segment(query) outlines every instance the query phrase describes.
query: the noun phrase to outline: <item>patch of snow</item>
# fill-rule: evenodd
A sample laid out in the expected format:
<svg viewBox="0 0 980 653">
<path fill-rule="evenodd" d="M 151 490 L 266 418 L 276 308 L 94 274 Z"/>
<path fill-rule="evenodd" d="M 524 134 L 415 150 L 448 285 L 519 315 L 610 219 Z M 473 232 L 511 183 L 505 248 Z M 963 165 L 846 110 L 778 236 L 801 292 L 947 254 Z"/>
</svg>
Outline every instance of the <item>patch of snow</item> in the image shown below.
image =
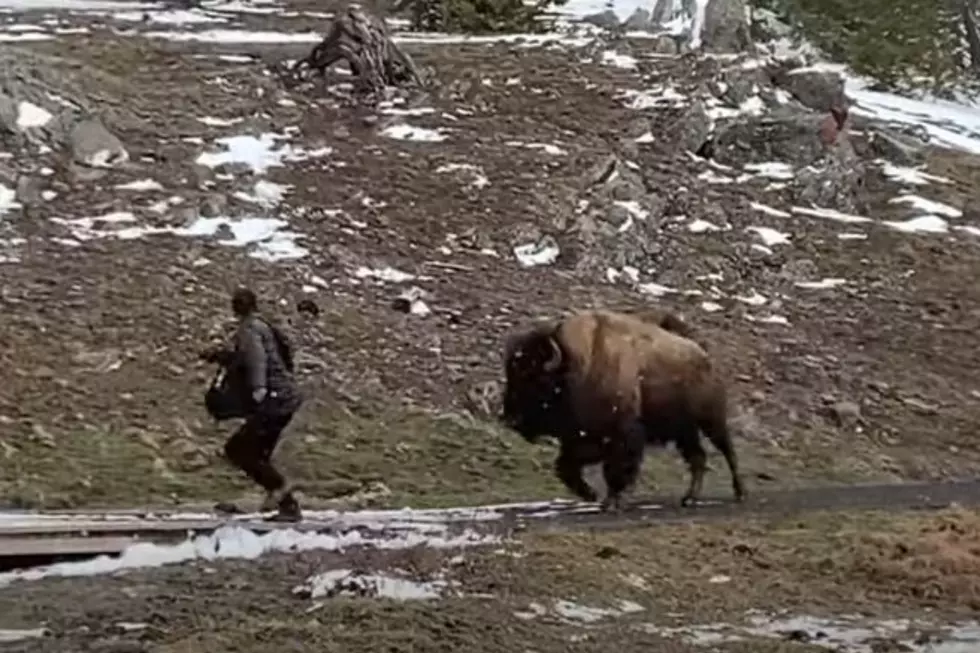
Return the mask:
<svg viewBox="0 0 980 653">
<path fill-rule="evenodd" d="M 717 312 L 723 310 L 723 306 L 715 302 L 709 301 L 705 301 L 700 304 L 700 307 L 707 312 Z"/>
<path fill-rule="evenodd" d="M 225 147 L 225 151 L 217 152 L 205 152 L 198 156 L 195 163 L 214 168 L 222 165 L 240 163 L 247 165 L 256 173 L 262 173 L 270 167 L 282 165 L 283 161 L 299 161 L 309 158 L 329 155 L 333 150 L 328 147 L 312 150 L 305 150 L 301 148 L 294 148 L 287 143 L 278 149 L 274 149 L 275 141 L 286 137 L 272 133 L 263 133 L 258 138 L 248 135 L 243 135 L 218 138 L 217 142 Z"/>
<path fill-rule="evenodd" d="M 647 143 L 651 143 L 655 141 L 653 134 L 649 131 L 636 138 L 634 142 L 642 144 Z"/>
<path fill-rule="evenodd" d="M 693 233 L 700 233 L 721 231 L 722 228 L 708 221 L 701 219 L 695 219 L 687 225 L 688 230 Z"/>
<path fill-rule="evenodd" d="M 54 117 L 51 113 L 41 107 L 26 101 L 21 101 L 18 105 L 18 111 L 17 124 L 18 128 L 23 129 L 42 127 L 48 124 Z"/>
<path fill-rule="evenodd" d="M 96 11 L 96 12 L 132 9 L 137 10 L 143 9 L 148 10 L 159 8 L 156 3 L 129 2 L 112 0 L 0 0 L 0 8 L 7 8 L 19 11 L 39 10 L 43 9 L 76 12 Z"/>
<path fill-rule="evenodd" d="M 28 581 L 51 577 L 73 577 L 98 575 L 139 568 L 152 568 L 194 560 L 237 559 L 256 559 L 267 553 L 324 550 L 336 551 L 359 546 L 389 550 L 414 548 L 420 546 L 442 549 L 486 545 L 501 541 L 498 537 L 478 534 L 470 530 L 452 538 L 414 533 L 401 534 L 385 537 L 367 537 L 357 530 L 335 535 L 289 529 L 275 530 L 260 535 L 241 526 L 222 526 L 212 534 L 194 537 L 173 545 L 161 545 L 140 542 L 128 547 L 117 557 L 100 556 L 89 560 L 57 563 L 46 566 L 24 570 L 17 570 L 0 574 L 0 588 L 16 581 Z"/>
<path fill-rule="evenodd" d="M 765 304 L 768 300 L 767 298 L 753 289 L 751 295 L 744 296 L 746 295 L 735 296 L 735 299 L 751 306 L 760 306 Z"/>
<path fill-rule="evenodd" d="M 129 182 L 122 184 L 116 185 L 115 188 L 121 190 L 127 190 L 141 192 L 148 191 L 163 190 L 163 186 L 155 180 L 146 177 L 145 179 Z"/>
<path fill-rule="evenodd" d="M 837 287 L 846 283 L 846 279 L 840 278 L 825 278 L 818 281 L 800 281 L 795 283 L 796 286 L 800 288 L 811 289 L 827 289 Z"/>
<path fill-rule="evenodd" d="M 884 224 L 897 230 L 907 233 L 925 233 L 940 234 L 949 232 L 949 225 L 946 220 L 938 216 L 930 215 L 917 217 L 906 221 L 885 221 Z"/>
<path fill-rule="evenodd" d="M 521 266 L 526 268 L 544 265 L 549 265 L 555 262 L 558 258 L 560 254 L 560 249 L 554 239 L 548 236 L 546 236 L 537 242 L 513 247 L 513 252 L 518 261 Z"/>
<path fill-rule="evenodd" d="M 16 191 L 0 183 L 0 217 L 9 211 L 20 208 L 20 204 L 16 200 Z"/>
<path fill-rule="evenodd" d="M 554 612 L 560 617 L 566 620 L 588 623 L 593 623 L 609 617 L 618 616 L 624 614 L 639 612 L 645 610 L 642 606 L 630 601 L 620 601 L 617 608 L 599 608 L 587 606 L 564 600 L 557 600 L 554 604 Z"/>
<path fill-rule="evenodd" d="M 402 123 L 389 126 L 381 130 L 381 134 L 390 138 L 401 140 L 424 142 L 441 142 L 446 140 L 446 135 L 439 131 L 421 127 L 417 127 Z"/>
<path fill-rule="evenodd" d="M 395 269 L 390 267 L 386 267 L 381 269 L 373 269 L 363 266 L 354 271 L 354 276 L 361 279 L 366 278 L 374 278 L 384 282 L 401 283 L 414 279 L 415 276 Z"/>
<path fill-rule="evenodd" d="M 41 32 L 27 32 L 25 33 L 0 33 L 0 42 L 15 42 L 44 41 L 53 39 L 54 37 L 49 34 Z"/>
<path fill-rule="evenodd" d="M 311 578 L 306 584 L 293 589 L 294 593 L 301 593 L 313 599 L 336 596 L 368 596 L 398 600 L 428 600 L 440 598 L 443 591 L 448 587 L 448 582 L 443 580 L 421 582 L 384 574 L 365 574 L 343 569 L 326 571 Z"/>
<path fill-rule="evenodd" d="M 483 188 L 490 185 L 490 181 L 481 167 L 473 164 L 465 163 L 452 163 L 445 164 L 436 169 L 435 173 L 447 173 L 462 170 L 470 172 L 474 178 L 469 185 L 478 188 Z"/>
<path fill-rule="evenodd" d="M 846 223 L 862 223 L 871 222 L 870 218 L 843 213 L 832 209 L 816 207 L 812 208 L 793 206 L 791 209 L 792 213 L 833 220 Z"/>
<path fill-rule="evenodd" d="M 638 65 L 637 59 L 629 55 L 620 54 L 612 50 L 606 50 L 601 53 L 601 63 L 628 70 L 636 69 Z"/>
<path fill-rule="evenodd" d="M 227 22 L 227 18 L 208 15 L 195 10 L 168 10 L 170 11 L 122 12 L 113 13 L 112 18 L 119 21 L 130 22 L 147 22 L 174 25 Z"/>
<path fill-rule="evenodd" d="M 745 229 L 755 233 L 762 239 L 764 244 L 768 247 L 773 245 L 790 243 L 790 237 L 789 235 L 767 227 L 755 226 L 750 226 Z"/>
<path fill-rule="evenodd" d="M 677 91 L 672 86 L 657 86 L 650 89 L 639 91 L 631 89 L 622 92 L 621 97 L 628 100 L 627 106 L 632 109 L 641 110 L 664 107 L 674 107 L 686 105 L 688 101 L 687 96 Z"/>
<path fill-rule="evenodd" d="M 952 181 L 944 177 L 930 174 L 925 172 L 920 168 L 897 166 L 887 161 L 879 160 L 878 162 L 884 175 L 892 180 L 911 185 L 926 185 L 932 182 L 947 184 L 951 184 Z"/>
<path fill-rule="evenodd" d="M 210 126 L 220 127 L 227 126 L 231 126 L 243 121 L 243 118 L 224 119 L 210 116 L 197 117 L 197 120 L 203 124 Z"/>
<path fill-rule="evenodd" d="M 784 162 L 764 162 L 760 163 L 747 163 L 742 167 L 758 176 L 780 180 L 792 180 L 795 176 L 795 172 L 793 166 Z"/>
<path fill-rule="evenodd" d="M 50 634 L 49 630 L 45 628 L 37 628 L 35 629 L 0 629 L 0 643 L 11 643 L 31 639 L 40 639 Z"/>
<path fill-rule="evenodd" d="M 790 213 L 756 202 L 751 202 L 750 207 L 755 210 L 773 217 L 786 218 L 792 217 Z"/>
<path fill-rule="evenodd" d="M 254 186 L 251 194 L 241 191 L 236 192 L 234 196 L 240 199 L 263 206 L 267 208 L 271 208 L 280 204 L 285 195 L 293 187 L 290 185 L 279 184 L 262 179 L 256 182 Z"/>
<path fill-rule="evenodd" d="M 943 203 L 925 198 L 912 194 L 905 194 L 898 197 L 891 199 L 889 203 L 902 203 L 907 204 L 928 214 L 933 214 L 955 219 L 956 218 L 962 217 L 962 211 Z"/>
<path fill-rule="evenodd" d="M 840 240 L 867 240 L 868 237 L 867 234 L 859 232 L 842 232 L 837 234 L 837 238 Z"/>
</svg>

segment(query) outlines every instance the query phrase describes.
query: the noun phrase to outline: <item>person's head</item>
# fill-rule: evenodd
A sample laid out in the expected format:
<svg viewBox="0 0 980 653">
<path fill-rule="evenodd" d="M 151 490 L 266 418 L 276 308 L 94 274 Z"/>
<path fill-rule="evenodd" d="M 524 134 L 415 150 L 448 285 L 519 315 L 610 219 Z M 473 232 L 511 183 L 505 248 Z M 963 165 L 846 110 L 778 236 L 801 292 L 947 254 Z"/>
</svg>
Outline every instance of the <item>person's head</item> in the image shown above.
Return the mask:
<svg viewBox="0 0 980 653">
<path fill-rule="evenodd" d="M 231 302 L 232 310 L 236 317 L 241 318 L 246 317 L 254 313 L 257 308 L 257 299 L 255 293 L 247 288 L 242 287 L 235 290 L 232 296 Z"/>
</svg>

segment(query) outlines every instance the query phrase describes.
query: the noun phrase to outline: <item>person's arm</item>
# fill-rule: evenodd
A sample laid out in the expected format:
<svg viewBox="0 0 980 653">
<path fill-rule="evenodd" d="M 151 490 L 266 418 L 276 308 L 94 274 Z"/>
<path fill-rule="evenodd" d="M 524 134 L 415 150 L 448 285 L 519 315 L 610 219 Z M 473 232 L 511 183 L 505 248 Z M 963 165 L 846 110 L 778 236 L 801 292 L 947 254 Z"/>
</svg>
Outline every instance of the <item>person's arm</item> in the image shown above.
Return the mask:
<svg viewBox="0 0 980 653">
<path fill-rule="evenodd" d="M 247 372 L 247 376 L 252 395 L 256 402 L 261 402 L 266 393 L 267 359 L 265 351 L 260 335 L 254 327 L 250 327 L 241 330 L 239 334 L 239 345 Z"/>
</svg>

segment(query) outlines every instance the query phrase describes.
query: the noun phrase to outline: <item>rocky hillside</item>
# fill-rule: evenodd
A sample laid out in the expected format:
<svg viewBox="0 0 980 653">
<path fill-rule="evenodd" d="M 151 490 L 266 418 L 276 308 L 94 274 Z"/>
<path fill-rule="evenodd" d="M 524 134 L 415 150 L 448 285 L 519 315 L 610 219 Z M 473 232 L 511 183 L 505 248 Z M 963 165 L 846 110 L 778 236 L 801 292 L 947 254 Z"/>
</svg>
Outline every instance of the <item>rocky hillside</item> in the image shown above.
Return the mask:
<svg viewBox="0 0 980 653">
<path fill-rule="evenodd" d="M 247 487 L 212 456 L 227 433 L 208 422 L 200 398 L 212 370 L 197 361 L 197 351 L 227 326 L 229 288 L 248 282 L 287 323 L 298 344 L 302 382 L 309 399 L 280 454 L 314 499 L 361 493 L 414 504 L 560 495 L 549 469 L 553 450 L 530 447 L 495 425 L 502 338 L 528 321 L 586 307 L 677 311 L 693 324 L 732 380 L 740 453 L 755 485 L 881 478 L 942 478 L 977 471 L 980 455 L 972 436 L 980 392 L 975 380 L 978 258 L 976 110 L 941 103 L 915 102 L 869 90 L 869 83 L 777 40 L 754 41 L 737 2 L 709 2 L 703 11 L 655 20 L 627 10 L 583 23 L 576 18 L 602 8 L 565 5 L 562 31 L 530 37 L 433 35 L 403 31 L 404 21 L 388 19 L 396 40 L 426 74 L 425 88 L 394 90 L 375 108 L 356 101 L 343 65 L 322 81 L 288 88 L 275 71 L 308 52 L 326 30 L 333 7 L 292 2 L 207 2 L 191 10 L 80 1 L 74 9 L 41 8 L 5 14 L 0 29 L 0 215 L 4 384 L 0 388 L 0 496 L 7 505 L 83 505 L 216 499 Z M 684 471 L 672 453 L 650 458 L 648 480 L 672 491 Z M 834 102 L 850 108 L 843 130 L 831 129 Z M 316 316 L 295 310 L 301 299 L 316 303 Z"/>
</svg>

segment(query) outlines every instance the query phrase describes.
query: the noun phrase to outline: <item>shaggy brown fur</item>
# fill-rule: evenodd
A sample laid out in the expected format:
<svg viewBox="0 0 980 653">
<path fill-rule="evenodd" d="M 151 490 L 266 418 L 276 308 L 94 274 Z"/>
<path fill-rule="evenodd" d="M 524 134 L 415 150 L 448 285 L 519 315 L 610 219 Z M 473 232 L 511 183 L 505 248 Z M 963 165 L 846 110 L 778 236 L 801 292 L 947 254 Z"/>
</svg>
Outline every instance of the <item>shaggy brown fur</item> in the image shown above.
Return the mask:
<svg viewBox="0 0 980 653">
<path fill-rule="evenodd" d="M 618 506 L 621 493 L 635 484 L 646 445 L 662 446 L 673 441 L 691 469 L 691 483 L 682 501 L 685 506 L 696 501 L 701 491 L 707 456 L 700 442 L 699 431 L 707 437 L 725 457 L 731 472 L 734 494 L 739 501 L 745 496 L 727 426 L 726 391 L 702 346 L 662 325 L 687 328 L 683 322 L 661 318 L 656 325 L 628 315 L 607 311 L 584 311 L 554 324 L 542 324 L 509 339 L 505 350 L 506 376 L 503 421 L 531 442 L 548 435 L 557 437 L 561 445 L 555 471 L 567 488 L 586 501 L 596 501 L 596 492 L 582 479 L 582 467 L 601 462 L 609 493 L 603 502 L 603 509 Z"/>
</svg>

